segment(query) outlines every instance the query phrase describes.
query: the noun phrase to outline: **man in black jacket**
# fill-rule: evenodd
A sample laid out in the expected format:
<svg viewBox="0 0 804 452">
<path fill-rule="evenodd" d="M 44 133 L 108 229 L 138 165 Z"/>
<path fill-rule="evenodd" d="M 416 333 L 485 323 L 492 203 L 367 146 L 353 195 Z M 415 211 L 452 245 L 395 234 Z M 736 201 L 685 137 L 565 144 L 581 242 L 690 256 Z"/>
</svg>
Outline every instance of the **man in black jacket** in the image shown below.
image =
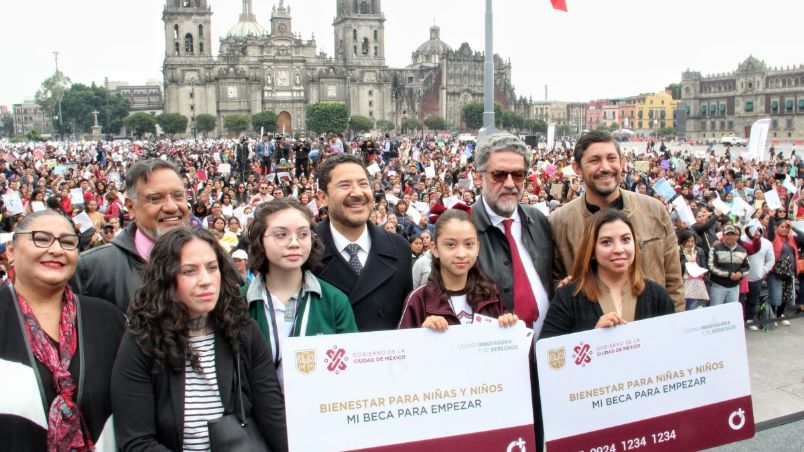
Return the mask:
<svg viewBox="0 0 804 452">
<path fill-rule="evenodd" d="M 748 254 L 744 247 L 739 243 L 739 231 L 734 225 L 727 225 L 723 231 L 723 240 L 715 243 L 711 248 L 708 259 L 708 265 L 712 284 L 710 290 L 710 306 L 733 302 L 737 302 L 739 298 L 739 284 L 744 274 L 748 272 L 750 268 L 748 260 Z"/>
<path fill-rule="evenodd" d="M 330 218 L 316 225 L 316 234 L 320 236 L 326 248 L 321 266 L 315 274 L 347 294 L 351 304 L 359 331 L 391 330 L 396 328 L 401 316 L 405 298 L 412 289 L 411 255 L 407 241 L 399 235 L 389 233 L 368 221 L 374 202 L 370 177 L 366 168 L 358 157 L 348 154 L 334 154 L 321 165 L 318 175 L 320 189 L 324 192 Z"/>
<path fill-rule="evenodd" d="M 126 195 L 132 204 L 136 219 L 109 244 L 80 253 L 76 272 L 71 281 L 71 286 L 76 293 L 92 296 L 112 301 L 125 313 L 130 299 L 142 283 L 141 276 L 155 240 L 169 230 L 187 225 L 189 220 L 189 212 L 184 185 L 176 167 L 172 163 L 159 159 L 140 160 L 130 167 L 126 176 Z"/>
</svg>

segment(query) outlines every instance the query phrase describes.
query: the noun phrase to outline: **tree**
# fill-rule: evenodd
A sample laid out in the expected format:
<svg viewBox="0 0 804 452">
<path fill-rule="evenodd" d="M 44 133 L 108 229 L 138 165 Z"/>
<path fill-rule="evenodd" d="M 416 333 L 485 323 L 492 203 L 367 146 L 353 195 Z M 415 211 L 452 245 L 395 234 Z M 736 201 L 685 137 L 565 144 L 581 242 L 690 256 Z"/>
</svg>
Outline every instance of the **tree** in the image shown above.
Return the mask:
<svg viewBox="0 0 804 452">
<path fill-rule="evenodd" d="M 25 135 L 28 140 L 28 141 L 32 141 L 36 142 L 41 141 L 41 136 L 40 132 L 36 129 L 33 129 L 28 132 Z"/>
<path fill-rule="evenodd" d="M 275 112 L 271 111 L 265 111 L 254 114 L 251 118 L 252 125 L 255 132 L 260 132 L 261 129 L 263 129 L 265 133 L 271 132 L 275 132 L 277 124 L 278 116 Z"/>
<path fill-rule="evenodd" d="M 502 112 L 500 119 L 501 124 L 503 128 L 510 130 L 518 130 L 523 128 L 525 120 L 519 113 L 509 110 Z"/>
<path fill-rule="evenodd" d="M 659 136 L 672 137 L 676 136 L 676 129 L 673 127 L 667 127 L 663 128 L 660 128 L 658 132 Z"/>
<path fill-rule="evenodd" d="M 666 87 L 665 86 L 665 91 L 671 91 L 671 93 L 672 99 L 677 100 L 681 99 L 681 84 L 679 83 L 671 83 L 671 84 Z"/>
<path fill-rule="evenodd" d="M 106 133 L 118 133 L 123 125 L 123 119 L 129 114 L 130 102 L 117 93 L 110 93 L 105 89 L 94 84 L 90 86 L 75 83 L 65 93 L 62 102 L 62 111 L 65 130 L 72 132 L 83 133 L 89 132 L 94 123 L 93 111 L 98 111 L 98 123 Z"/>
<path fill-rule="evenodd" d="M 462 111 L 462 117 L 468 129 L 480 129 L 483 125 L 483 121 L 484 105 L 482 101 L 472 101 L 465 105 Z M 502 109 L 500 103 L 494 102 L 495 120 L 495 126 L 501 126 Z"/>
<path fill-rule="evenodd" d="M 445 119 L 440 116 L 434 115 L 429 115 L 424 120 L 424 124 L 427 128 L 432 130 L 436 132 L 447 129 L 447 125 Z"/>
<path fill-rule="evenodd" d="M 156 122 L 169 137 L 172 140 L 175 134 L 180 133 L 186 133 L 188 122 L 188 118 L 178 113 L 164 113 L 156 116 Z"/>
<path fill-rule="evenodd" d="M 383 132 L 389 132 L 395 129 L 395 125 L 392 121 L 385 119 L 381 119 L 376 122 L 376 123 L 375 127 L 379 130 Z"/>
<path fill-rule="evenodd" d="M 233 114 L 224 117 L 224 128 L 230 135 L 234 135 L 236 136 L 249 129 L 250 123 L 250 119 L 248 115 L 242 114 Z"/>
<path fill-rule="evenodd" d="M 531 133 L 546 133 L 548 125 L 544 120 L 538 119 L 528 119 L 523 121 L 523 129 L 527 130 Z"/>
<path fill-rule="evenodd" d="M 199 114 L 195 119 L 196 127 L 197 131 L 202 133 L 204 136 L 211 131 L 215 130 L 217 121 L 214 115 L 207 114 Z"/>
<path fill-rule="evenodd" d="M 571 126 L 566 124 L 561 124 L 556 127 L 556 134 L 555 132 L 556 137 L 561 137 L 568 136 L 573 134 L 575 130 L 576 129 Z M 546 132 L 546 127 L 545 130 Z"/>
<path fill-rule="evenodd" d="M 333 103 L 321 103 L 312 105 L 307 108 L 307 128 L 318 134 L 325 133 L 333 133 L 342 132 L 346 129 L 349 118 L 349 110 L 345 104 Z"/>
<path fill-rule="evenodd" d="M 133 132 L 137 139 L 141 139 L 147 133 L 155 134 L 156 130 L 156 120 L 152 114 L 145 112 L 137 112 L 127 117 L 123 122 L 125 126 L 128 130 Z"/>
<path fill-rule="evenodd" d="M 373 121 L 369 118 L 361 115 L 351 116 L 350 124 L 350 128 L 356 133 L 363 133 L 372 130 L 374 125 Z"/>
<path fill-rule="evenodd" d="M 2 113 L 2 135 L 6 137 L 10 137 L 14 131 L 14 125 L 13 116 L 9 113 Z"/>
<path fill-rule="evenodd" d="M 71 84 L 71 80 L 59 71 L 43 81 L 40 88 L 35 95 L 35 101 L 47 117 L 53 120 L 53 126 L 54 130 L 59 130 L 59 121 L 55 118 L 59 115 L 58 101 L 63 98 L 64 94 Z"/>
<path fill-rule="evenodd" d="M 421 123 L 417 119 L 413 118 L 408 118 L 403 120 L 401 124 L 401 128 L 403 132 L 408 131 L 415 131 L 421 129 Z"/>
</svg>

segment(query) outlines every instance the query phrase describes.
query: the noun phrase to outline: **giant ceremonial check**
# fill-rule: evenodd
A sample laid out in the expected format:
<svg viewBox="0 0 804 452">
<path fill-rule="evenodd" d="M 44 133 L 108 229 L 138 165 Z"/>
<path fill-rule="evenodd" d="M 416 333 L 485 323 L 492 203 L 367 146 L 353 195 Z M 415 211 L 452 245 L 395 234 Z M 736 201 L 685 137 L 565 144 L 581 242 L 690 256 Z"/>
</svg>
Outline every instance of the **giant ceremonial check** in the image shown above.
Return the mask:
<svg viewBox="0 0 804 452">
<path fill-rule="evenodd" d="M 602 452 L 638 450 L 697 450 L 753 437 L 755 432 L 741 304 L 732 303 L 634 322 L 613 328 L 599 329 L 537 341 L 536 350 L 543 413 L 545 440 L 548 451 L 597 451 Z"/>
<path fill-rule="evenodd" d="M 294 338 L 286 340 L 283 349 L 284 377 L 289 445 L 292 451 L 388 450 L 399 451 L 485 450 L 522 452 L 535 449 L 528 360 L 528 350 L 532 340 L 520 321 L 516 327 L 507 328 L 491 325 L 452 326 L 445 334 L 422 329 Z"/>
</svg>

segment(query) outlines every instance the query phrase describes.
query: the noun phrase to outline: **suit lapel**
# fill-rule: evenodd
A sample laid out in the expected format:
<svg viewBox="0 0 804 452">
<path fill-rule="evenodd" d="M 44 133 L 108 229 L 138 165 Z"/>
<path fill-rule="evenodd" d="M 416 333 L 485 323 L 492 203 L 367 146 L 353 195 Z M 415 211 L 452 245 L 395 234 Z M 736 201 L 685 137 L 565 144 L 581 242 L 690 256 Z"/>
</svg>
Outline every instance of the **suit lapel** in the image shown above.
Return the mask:
<svg viewBox="0 0 804 452">
<path fill-rule="evenodd" d="M 335 247 L 334 241 L 331 233 L 329 219 L 317 226 L 316 231 L 324 244 L 325 249 L 321 268 L 317 274 L 323 279 L 348 295 L 350 294 L 357 280 L 357 276 L 351 269 L 346 261 Z M 353 300 L 351 296 L 349 300 Z"/>
<path fill-rule="evenodd" d="M 353 304 L 362 299 L 382 285 L 386 283 L 388 279 L 392 277 L 398 269 L 396 263 L 397 259 L 390 241 L 388 237 L 384 237 L 385 232 L 375 225 L 369 224 L 367 225 L 371 239 L 371 247 L 366 264 L 358 279 L 350 296 Z"/>
<path fill-rule="evenodd" d="M 176 444 L 183 445 L 184 416 L 185 388 L 185 372 L 175 372 L 169 369 L 168 374 L 168 382 L 172 407 L 175 418 L 175 425 L 177 426 L 176 437 Z"/>
</svg>

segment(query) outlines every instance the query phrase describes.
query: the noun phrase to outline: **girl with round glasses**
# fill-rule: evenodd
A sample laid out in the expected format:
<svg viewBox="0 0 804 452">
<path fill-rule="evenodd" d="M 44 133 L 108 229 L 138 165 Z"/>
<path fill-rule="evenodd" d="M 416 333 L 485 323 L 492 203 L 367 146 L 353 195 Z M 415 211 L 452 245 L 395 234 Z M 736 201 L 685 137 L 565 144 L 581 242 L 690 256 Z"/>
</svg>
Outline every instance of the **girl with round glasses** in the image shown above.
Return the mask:
<svg viewBox="0 0 804 452">
<path fill-rule="evenodd" d="M 273 353 L 274 363 L 282 381 L 283 358 L 281 354 L 281 344 L 287 337 L 358 332 L 351 306 L 346 295 L 338 289 L 315 276 L 311 271 L 320 264 L 324 249 L 322 242 L 313 233 L 314 222 L 310 210 L 294 198 L 278 198 L 263 204 L 255 211 L 254 222 L 249 230 L 249 266 L 256 276 L 244 291 L 249 304 L 249 313 L 257 322 Z"/>
</svg>

